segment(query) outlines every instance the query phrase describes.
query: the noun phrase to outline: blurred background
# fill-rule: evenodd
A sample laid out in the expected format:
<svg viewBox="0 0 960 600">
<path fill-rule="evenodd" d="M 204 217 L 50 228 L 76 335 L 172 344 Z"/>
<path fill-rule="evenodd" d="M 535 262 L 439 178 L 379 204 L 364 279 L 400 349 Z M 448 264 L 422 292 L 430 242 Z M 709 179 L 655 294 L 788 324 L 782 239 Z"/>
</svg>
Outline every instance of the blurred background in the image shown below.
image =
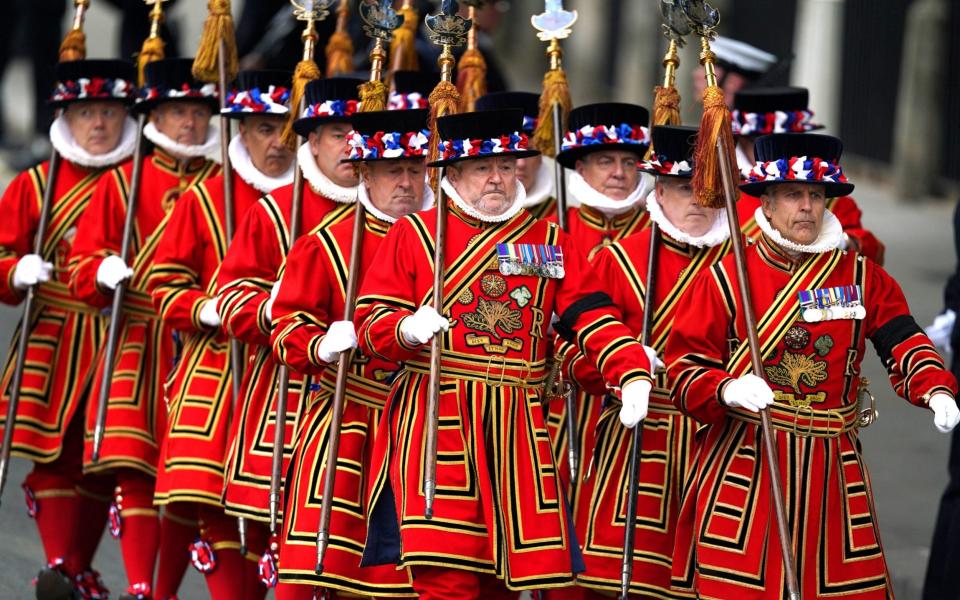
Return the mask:
<svg viewBox="0 0 960 600">
<path fill-rule="evenodd" d="M 844 168 L 857 187 L 854 195 L 864 214 L 863 221 L 886 245 L 887 268 L 904 288 L 918 322 L 925 326 L 943 309 L 942 287 L 956 266 L 951 219 L 960 186 L 960 2 L 940 0 L 712 0 L 722 14 L 721 33 L 775 54 L 780 62 L 764 83 L 808 86 L 815 119 L 845 141 Z M 948 437 L 935 432 L 931 414 L 894 397 L 879 361 L 870 352 L 864 364 L 879 404 L 880 420 L 861 434 L 874 486 L 885 550 L 899 599 L 920 598 L 937 504 L 945 483 Z M 564 64 L 575 104 L 616 99 L 652 106 L 652 89 L 662 78 L 661 60 L 666 49 L 656 0 L 565 0 L 564 8 L 580 12 L 571 37 L 564 42 Z M 17 172 L 49 156 L 48 130 L 51 114 L 43 102 L 50 89 L 57 48 L 72 19 L 72 3 L 65 0 L 5 0 L 0 9 L 7 32 L 0 44 L 0 182 L 3 186 Z M 545 49 L 530 25 L 530 15 L 544 11 L 544 0 L 494 0 L 478 14 L 479 44 L 488 61 L 488 88 L 539 91 L 546 65 Z M 292 18 L 288 0 L 232 0 L 242 67 L 292 68 L 300 56 L 300 27 Z M 0 598 L 33 598 L 30 578 L 40 569 L 43 555 L 17 489 L 30 464 L 17 458 L 0 510 Z M 134 57 L 148 31 L 147 6 L 140 0 L 92 0 L 86 23 L 88 57 Z M 206 0 L 168 1 L 164 31 L 167 56 L 193 55 L 207 11 Z M 677 79 L 685 123 L 696 124 L 700 105 L 692 85 L 699 47 L 693 40 L 683 52 Z M 125 588 L 117 544 L 106 536 L 95 564 L 116 595 Z M 356 50 L 355 69 L 364 70 L 368 45 L 352 1 L 349 28 Z M 0 345 L 5 346 L 22 313 L 16 307 L 0 307 Z M 422 26 L 417 46 L 422 69 L 433 69 L 438 51 L 424 39 Z M 206 598 L 201 577 L 191 569 L 180 599 Z M 321 25 L 317 59 L 323 69 L 323 47 L 334 28 L 334 15 Z M 416 1 L 420 16 L 434 12 L 439 2 Z"/>
</svg>

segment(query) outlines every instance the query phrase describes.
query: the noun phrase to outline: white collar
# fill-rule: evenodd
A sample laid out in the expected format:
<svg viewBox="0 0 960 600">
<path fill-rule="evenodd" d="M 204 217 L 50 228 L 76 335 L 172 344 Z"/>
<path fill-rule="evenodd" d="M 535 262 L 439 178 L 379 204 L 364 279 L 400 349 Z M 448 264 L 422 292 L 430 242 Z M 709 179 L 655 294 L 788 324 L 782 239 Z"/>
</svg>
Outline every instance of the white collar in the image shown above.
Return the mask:
<svg viewBox="0 0 960 600">
<path fill-rule="evenodd" d="M 487 215 L 480 212 L 465 202 L 448 179 L 445 176 L 441 181 L 441 186 L 443 190 L 454 202 L 459 209 L 466 214 L 471 217 L 487 223 L 502 223 L 508 221 L 524 209 L 524 204 L 526 197 L 526 193 L 523 185 L 518 179 L 516 182 L 516 197 L 512 205 L 503 213 L 499 215 Z"/>
<path fill-rule="evenodd" d="M 50 128 L 50 137 L 51 143 L 58 153 L 68 161 L 87 168 L 100 168 L 115 165 L 132 155 L 138 134 L 136 121 L 129 116 L 125 118 L 121 137 L 116 147 L 107 153 L 94 155 L 85 150 L 77 143 L 70 130 L 65 118 L 61 115 L 55 119 Z"/>
<path fill-rule="evenodd" d="M 272 177 L 268 176 L 256 168 L 248 151 L 240 135 L 236 134 L 232 139 L 228 148 L 228 156 L 233 169 L 240 177 L 244 181 L 257 190 L 263 193 L 270 193 L 275 189 L 292 183 L 294 174 L 294 165 L 292 161 L 287 171 L 279 177 Z"/>
<path fill-rule="evenodd" d="M 719 245 L 729 238 L 729 228 L 725 208 L 718 209 L 715 221 L 707 232 L 700 236 L 693 236 L 682 231 L 669 220 L 664 213 L 657 199 L 655 189 L 647 197 L 646 207 L 650 217 L 666 235 L 679 242 L 688 244 L 697 248 L 712 247 Z"/>
<path fill-rule="evenodd" d="M 636 187 L 627 198 L 620 200 L 614 200 L 591 187 L 580 174 L 571 169 L 569 181 L 569 193 L 582 204 L 598 210 L 608 217 L 613 217 L 629 212 L 639 205 L 642 206 L 648 190 L 648 179 L 645 174 L 641 174 Z"/>
<path fill-rule="evenodd" d="M 759 227 L 772 241 L 783 249 L 791 252 L 812 254 L 828 252 L 841 247 L 843 240 L 843 231 L 841 223 L 831 211 L 825 209 L 821 231 L 816 241 L 809 245 L 799 244 L 786 239 L 779 231 L 775 230 L 763 214 L 762 207 L 758 207 L 753 215 Z"/>
<path fill-rule="evenodd" d="M 153 122 L 148 122 L 144 128 L 143 135 L 153 143 L 178 159 L 188 159 L 212 156 L 216 150 L 219 143 L 219 130 L 217 126 L 211 123 L 208 127 L 206 140 L 200 145 L 181 144 L 159 131 Z"/>
<path fill-rule="evenodd" d="M 304 177 L 310 185 L 313 191 L 335 202 L 342 204 L 348 204 L 356 201 L 358 192 L 358 186 L 348 187 L 340 186 L 329 179 L 319 168 L 307 142 L 300 146 L 297 152 L 297 162 L 301 169 Z"/>
<path fill-rule="evenodd" d="M 362 177 L 357 189 L 357 200 L 364 206 L 365 210 L 379 220 L 391 224 L 396 222 L 398 219 L 387 214 L 375 206 L 369 196 L 366 186 Z M 428 184 L 424 186 L 424 191 L 420 210 L 425 210 L 433 206 L 433 194 Z"/>
<path fill-rule="evenodd" d="M 554 162 L 551 158 L 544 156 L 536 174 L 534 186 L 526 193 L 526 199 L 524 203 L 524 208 L 532 208 L 544 202 L 554 194 Z"/>
</svg>

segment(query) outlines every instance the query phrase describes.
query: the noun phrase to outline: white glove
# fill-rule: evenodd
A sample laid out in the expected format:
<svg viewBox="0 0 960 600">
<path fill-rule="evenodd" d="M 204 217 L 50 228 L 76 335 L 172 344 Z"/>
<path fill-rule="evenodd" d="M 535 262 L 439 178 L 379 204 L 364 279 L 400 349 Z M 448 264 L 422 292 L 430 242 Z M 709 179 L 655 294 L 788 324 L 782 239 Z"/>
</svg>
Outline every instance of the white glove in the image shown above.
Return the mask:
<svg viewBox="0 0 960 600">
<path fill-rule="evenodd" d="M 270 296 L 265 306 L 265 314 L 267 321 L 272 322 L 272 307 L 278 295 L 280 288 L 281 280 L 278 279 L 273 285 L 271 291 Z"/>
<path fill-rule="evenodd" d="M 931 397 L 928 404 L 934 413 L 934 426 L 942 433 L 948 433 L 953 430 L 960 420 L 960 411 L 954 399 L 946 393 L 938 392 Z"/>
<path fill-rule="evenodd" d="M 217 310 L 218 298 L 211 298 L 204 301 L 204 302 L 199 313 L 199 321 L 204 325 L 211 328 L 218 328 L 221 324 L 221 319 Z"/>
<path fill-rule="evenodd" d="M 422 345 L 430 341 L 437 332 L 449 330 L 449 321 L 438 313 L 432 306 L 421 306 L 414 314 L 401 320 L 400 332 L 406 342 L 411 345 Z"/>
<path fill-rule="evenodd" d="M 131 278 L 135 272 L 117 255 L 110 255 L 103 260 L 98 268 L 96 275 L 96 282 L 102 287 L 108 290 L 115 290 L 121 282 Z"/>
<path fill-rule="evenodd" d="M 633 428 L 643 419 L 647 416 L 649 405 L 649 398 L 652 387 L 651 382 L 646 380 L 637 380 L 629 383 L 621 389 L 621 399 L 622 405 L 619 414 L 620 421 L 626 428 Z"/>
<path fill-rule="evenodd" d="M 935 318 L 932 324 L 924 329 L 925 334 L 929 337 L 936 347 L 943 349 L 947 353 L 952 353 L 951 340 L 951 336 L 956 320 L 956 312 L 951 309 L 947 309 Z"/>
<path fill-rule="evenodd" d="M 358 340 L 354 325 L 352 321 L 340 320 L 332 323 L 327 331 L 326 335 L 320 343 L 317 350 L 318 357 L 325 363 L 334 363 L 339 361 L 340 353 L 346 350 L 357 348 Z"/>
<path fill-rule="evenodd" d="M 656 372 L 664 370 L 665 366 L 664 364 L 657 355 L 655 349 L 649 346 L 644 345 L 643 347 L 650 363 L 649 371 L 651 375 Z"/>
<path fill-rule="evenodd" d="M 773 392 L 765 380 L 753 374 L 746 374 L 726 385 L 722 394 L 722 401 L 730 407 L 741 408 L 757 413 L 774 403 L 774 396 Z"/>
<path fill-rule="evenodd" d="M 25 291 L 28 287 L 49 281 L 53 268 L 53 264 L 49 262 L 45 262 L 41 256 L 37 254 L 27 254 L 20 258 L 15 267 L 13 278 L 13 284 L 14 288 L 20 291 Z"/>
</svg>

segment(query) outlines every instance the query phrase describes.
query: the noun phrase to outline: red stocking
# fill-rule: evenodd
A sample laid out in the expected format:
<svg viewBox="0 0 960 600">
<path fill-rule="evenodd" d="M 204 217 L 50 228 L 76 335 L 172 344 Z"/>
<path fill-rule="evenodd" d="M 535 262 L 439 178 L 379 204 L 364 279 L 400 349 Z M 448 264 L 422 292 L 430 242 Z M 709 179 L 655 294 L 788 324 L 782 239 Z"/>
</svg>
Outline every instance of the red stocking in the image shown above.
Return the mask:
<svg viewBox="0 0 960 600">
<path fill-rule="evenodd" d="M 190 560 L 189 546 L 198 536 L 198 527 L 195 504 L 182 502 L 169 504 L 164 507 L 161 520 L 159 557 L 154 595 L 155 600 L 166 600 L 175 597 Z"/>
</svg>

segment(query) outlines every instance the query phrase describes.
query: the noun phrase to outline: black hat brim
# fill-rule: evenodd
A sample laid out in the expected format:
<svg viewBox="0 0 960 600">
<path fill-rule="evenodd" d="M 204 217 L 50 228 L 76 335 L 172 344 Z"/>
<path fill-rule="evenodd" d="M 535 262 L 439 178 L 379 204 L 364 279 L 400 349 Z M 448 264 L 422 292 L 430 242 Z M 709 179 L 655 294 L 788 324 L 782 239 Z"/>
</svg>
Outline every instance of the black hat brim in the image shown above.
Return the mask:
<svg viewBox="0 0 960 600">
<path fill-rule="evenodd" d="M 235 120 L 241 120 L 250 117 L 262 116 L 265 117 L 273 117 L 286 120 L 290 113 L 276 113 L 254 112 L 230 111 L 226 112 L 218 112 L 218 115 L 224 117 Z"/>
<path fill-rule="evenodd" d="M 133 105 L 132 112 L 136 114 L 147 114 L 161 104 L 168 103 L 197 102 L 203 103 L 209 106 L 214 116 L 219 115 L 220 108 L 220 104 L 218 99 L 214 97 L 179 97 L 177 98 L 159 98 L 148 100 L 142 100 Z"/>
<path fill-rule="evenodd" d="M 650 145 L 643 144 L 607 143 L 605 144 L 593 144 L 581 146 L 562 151 L 557 155 L 556 160 L 564 167 L 568 169 L 574 169 L 577 161 L 592 153 L 604 151 L 620 151 L 629 152 L 637 155 L 639 159 L 643 159 Z"/>
<path fill-rule="evenodd" d="M 770 186 L 785 184 L 799 184 L 820 185 L 824 187 L 824 193 L 826 198 L 836 198 L 850 195 L 856 187 L 851 183 L 823 182 L 799 180 L 776 180 L 774 181 L 767 181 L 746 183 L 739 186 L 739 189 L 746 194 L 759 198 Z"/>
<path fill-rule="evenodd" d="M 453 164 L 473 160 L 502 157 L 527 158 L 539 155 L 541 153 L 536 150 L 523 150 L 519 151 L 502 152 L 498 153 L 473 156 L 468 156 L 442 160 L 437 160 L 427 164 L 428 167 L 444 167 Z"/>
<path fill-rule="evenodd" d="M 341 123 L 350 124 L 351 121 L 349 116 L 329 116 L 321 117 L 308 117 L 297 119 L 293 124 L 294 131 L 300 136 L 306 138 L 320 126 L 337 123 Z"/>
<path fill-rule="evenodd" d="M 78 104 L 96 102 L 118 102 L 129 108 L 134 105 L 136 99 L 132 97 L 125 98 L 107 97 L 89 97 L 70 100 L 51 101 L 47 101 L 46 105 L 53 109 L 61 109 L 73 104 Z"/>
<path fill-rule="evenodd" d="M 647 169 L 639 166 L 638 171 L 657 177 L 669 178 L 674 179 L 680 179 L 691 180 L 693 176 L 693 173 L 688 174 L 684 175 L 674 174 L 667 174 L 661 173 L 653 169 Z"/>
</svg>

